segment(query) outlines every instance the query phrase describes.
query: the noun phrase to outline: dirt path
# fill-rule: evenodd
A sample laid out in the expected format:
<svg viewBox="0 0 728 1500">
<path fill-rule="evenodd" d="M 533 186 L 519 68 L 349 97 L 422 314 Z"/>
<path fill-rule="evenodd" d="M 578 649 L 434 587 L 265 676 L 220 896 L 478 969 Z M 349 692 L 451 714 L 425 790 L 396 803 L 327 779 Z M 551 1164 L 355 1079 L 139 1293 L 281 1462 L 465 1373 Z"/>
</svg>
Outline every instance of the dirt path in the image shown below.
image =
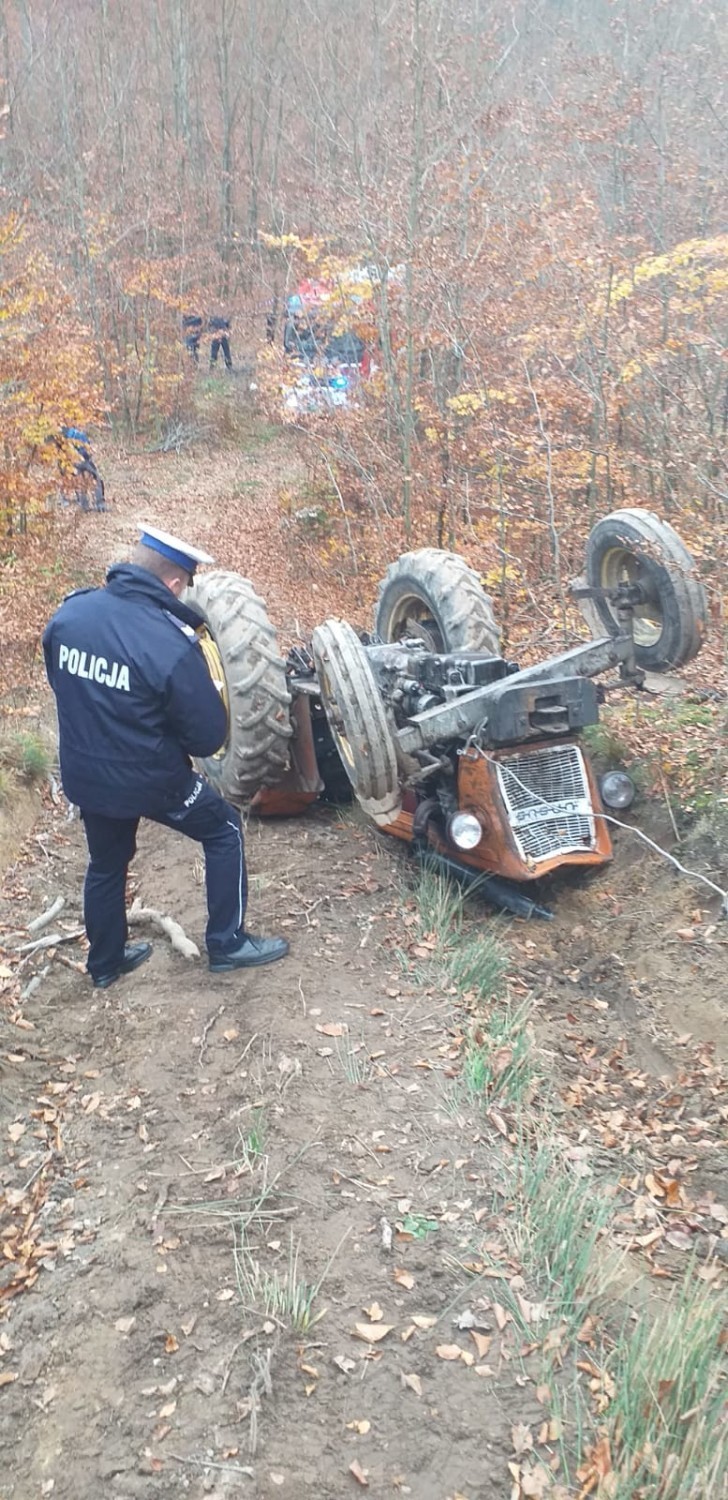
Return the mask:
<svg viewBox="0 0 728 1500">
<path fill-rule="evenodd" d="M 67 896 L 60 927 L 78 925 L 85 850 L 78 824 L 51 805 L 6 878 L 0 910 L 0 1217 L 5 1257 L 0 1275 L 0 1491 L 1 1500 L 203 1497 L 340 1500 L 360 1492 L 425 1500 L 499 1500 L 510 1495 L 528 1432 L 548 1473 L 548 1496 L 562 1500 L 559 1442 L 544 1427 L 544 1350 L 536 1321 L 539 1296 L 502 1183 L 502 1165 L 516 1145 L 507 1109 L 490 1111 L 464 1093 L 460 1073 L 469 1007 L 420 964 L 400 857 L 354 817 L 317 812 L 302 821 L 248 826 L 253 925 L 290 935 L 290 959 L 258 974 L 212 978 L 202 962 L 184 962 L 158 934 L 151 962 L 102 996 L 91 991 L 78 942 L 56 950 L 71 964 L 17 959 L 23 926 L 60 892 Z M 510 946 L 509 1000 L 529 1004 L 543 1088 L 552 1087 L 564 1146 L 579 1177 L 605 1160 L 629 1185 L 617 1238 L 659 1288 L 695 1253 L 704 1257 L 728 1243 L 719 1199 L 726 1159 L 720 1135 L 723 1083 L 710 1045 L 724 1036 L 725 936 L 698 895 L 635 853 L 624 839 L 614 868 L 588 883 L 563 882 L 551 891 L 558 917 L 550 927 L 496 924 Z M 84 533 L 87 554 L 117 555 L 143 494 L 143 516 L 210 543 L 216 522 L 199 525 L 192 484 L 155 459 L 128 465 L 123 504 Z M 133 879 L 141 901 L 174 915 L 201 945 L 204 901 L 195 849 L 168 832 L 145 827 Z M 277 525 L 268 467 L 244 522 L 256 556 Z M 282 627 L 295 618 L 297 578 L 274 565 L 262 581 Z M 224 459 L 217 480 L 234 487 L 239 460 Z M 514 1298 L 532 1328 L 526 1336 L 508 1309 Z M 43 976 L 37 988 L 17 1003 L 33 972 Z"/>
<path fill-rule="evenodd" d="M 256 920 L 291 933 L 293 954 L 285 964 L 251 977 L 213 980 L 200 965 L 188 966 L 158 940 L 152 962 L 103 998 L 77 972 L 56 970 L 27 1009 L 34 1031 L 16 1033 L 25 1061 L 10 1066 L 17 1120 L 27 1126 L 10 1150 L 11 1202 L 50 1150 L 33 1238 L 38 1281 L 12 1304 L 7 1362 L 19 1379 L 3 1392 L 0 1432 L 10 1456 L 2 1494 L 12 1500 L 48 1493 L 70 1500 L 98 1494 L 99 1480 L 115 1495 L 296 1494 L 338 1497 L 357 1487 L 348 1466 L 360 1462 L 375 1493 L 500 1495 L 513 1410 L 527 1419 L 535 1402 L 501 1375 L 495 1400 L 488 1392 L 491 1369 L 453 1371 L 432 1349 L 452 1342 L 459 1276 L 445 1272 L 444 1259 L 463 1255 L 478 1210 L 487 1202 L 487 1179 L 462 1141 L 429 1070 L 438 1045 L 447 1052 L 447 1001 L 408 989 L 387 951 L 392 907 L 399 903 L 396 872 L 358 828 L 332 818 L 250 831 Z M 146 831 L 136 869 L 140 898 L 178 915 L 200 942 L 203 911 L 191 851 L 164 831 Z M 323 1280 L 309 1331 L 292 1329 L 286 1309 L 251 1307 L 236 1279 L 232 1232 L 248 1219 L 243 1246 L 268 1278 L 286 1277 L 292 1246 L 300 1248 L 299 1278 Z M 68 922 L 76 922 L 83 859 L 75 830 L 46 867 L 23 874 L 34 907 L 59 886 L 69 890 Z M 382 1223 L 407 1220 L 433 1225 L 426 1239 L 383 1244 Z M 382 1345 L 352 1337 L 358 1323 L 373 1336 L 392 1324 Z M 421 1392 L 402 1385 L 402 1376 L 421 1377 Z M 258 1442 L 251 1454 L 251 1402 Z M 423 1330 L 412 1323 L 412 1314 L 434 1322 Z"/>
<path fill-rule="evenodd" d="M 76 529 L 78 566 L 85 574 L 99 579 L 107 566 L 125 556 L 138 535 L 136 521 L 146 521 L 178 534 L 210 552 L 218 566 L 252 578 L 268 606 L 271 617 L 288 640 L 310 632 L 326 615 L 346 609 L 368 622 L 372 600 L 362 596 L 359 581 L 351 577 L 348 557 L 322 567 L 307 531 L 296 524 L 295 509 L 305 505 L 306 472 L 291 432 L 266 428 L 251 417 L 248 435 L 237 445 L 201 446 L 181 454 L 121 454 L 111 449 L 99 458 L 106 479 L 109 510 L 103 515 L 78 516 Z"/>
<path fill-rule="evenodd" d="M 290 933 L 292 957 L 261 974 L 212 979 L 201 963 L 185 963 L 158 937 L 151 962 L 105 995 L 94 995 L 84 974 L 57 965 L 20 1009 L 4 1013 L 2 1066 L 5 1205 L 7 1320 L 0 1324 L 1 1370 L 12 1377 L 0 1394 L 0 1442 L 5 1452 L 2 1500 L 92 1500 L 100 1491 L 113 1496 L 312 1495 L 337 1500 L 361 1487 L 358 1464 L 372 1494 L 483 1500 L 506 1495 L 514 1426 L 538 1421 L 538 1355 L 528 1358 L 492 1309 L 500 1282 L 474 1277 L 488 1245 L 504 1276 L 531 1293 L 507 1247 L 494 1198 L 492 1133 L 457 1091 L 458 1033 L 452 996 L 405 981 L 392 947 L 403 940 L 402 868 L 355 820 L 319 815 L 298 824 L 251 825 L 248 837 L 256 925 Z M 513 930 L 523 967 L 512 983 L 522 994 L 536 968 L 542 1046 L 565 1077 L 613 1077 L 616 1038 L 626 1035 L 618 1063 L 622 1093 L 663 1094 L 676 1048 L 629 965 L 620 990 L 620 958 L 591 951 L 591 971 L 564 965 L 563 953 L 587 938 L 572 922 L 574 897 L 566 893 L 553 941 L 544 950 L 525 926 Z M 6 883 L 5 929 L 63 890 L 69 899 L 61 921 L 77 923 L 84 858 L 80 831 L 56 810 Z M 165 831 L 147 828 L 133 874 L 141 901 L 175 914 L 201 943 L 204 912 L 194 849 Z M 292 1254 L 299 1292 L 321 1280 L 308 1320 L 275 1294 L 290 1274 Z M 635 1113 L 630 1162 L 654 1160 Z M 590 1131 L 590 1100 L 573 1104 L 575 1137 Z M 706 1135 L 702 1169 L 719 1168 Z"/>
</svg>

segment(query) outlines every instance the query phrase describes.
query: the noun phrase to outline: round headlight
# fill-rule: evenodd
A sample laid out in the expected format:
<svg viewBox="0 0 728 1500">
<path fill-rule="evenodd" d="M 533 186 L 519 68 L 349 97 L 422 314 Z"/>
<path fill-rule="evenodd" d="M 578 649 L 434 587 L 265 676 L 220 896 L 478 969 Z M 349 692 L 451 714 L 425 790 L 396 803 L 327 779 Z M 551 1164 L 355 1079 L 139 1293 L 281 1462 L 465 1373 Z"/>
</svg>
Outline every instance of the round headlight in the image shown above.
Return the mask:
<svg viewBox="0 0 728 1500">
<path fill-rule="evenodd" d="M 599 785 L 601 797 L 605 806 L 614 810 L 623 810 L 630 807 L 634 799 L 636 790 L 633 780 L 625 771 L 611 771 L 602 775 L 599 780 Z"/>
<path fill-rule="evenodd" d="M 447 827 L 448 838 L 457 848 L 467 851 L 474 849 L 480 843 L 483 833 L 483 829 L 481 823 L 475 815 L 469 812 L 457 812 L 449 820 Z"/>
</svg>

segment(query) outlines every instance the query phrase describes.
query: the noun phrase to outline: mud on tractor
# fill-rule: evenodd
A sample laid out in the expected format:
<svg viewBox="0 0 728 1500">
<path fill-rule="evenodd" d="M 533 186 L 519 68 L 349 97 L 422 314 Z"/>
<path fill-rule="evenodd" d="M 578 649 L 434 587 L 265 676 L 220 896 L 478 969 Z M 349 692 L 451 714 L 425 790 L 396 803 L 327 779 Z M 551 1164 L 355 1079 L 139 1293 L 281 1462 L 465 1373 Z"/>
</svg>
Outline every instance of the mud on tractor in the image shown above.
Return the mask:
<svg viewBox="0 0 728 1500">
<path fill-rule="evenodd" d="M 263 603 L 250 582 L 230 573 L 201 574 L 189 596 L 207 621 L 200 642 L 229 711 L 227 744 L 201 768 L 224 795 L 264 816 L 295 815 L 319 799 L 337 802 L 356 798 L 377 827 L 411 846 L 421 859 L 480 889 L 490 904 L 524 915 L 551 916 L 527 895 L 529 883 L 565 866 L 592 867 L 608 863 L 613 850 L 605 810 L 627 808 L 635 790 L 624 772 L 597 778 L 582 740 L 582 730 L 598 722 L 599 708 L 611 686 L 642 688 L 647 673 L 679 668 L 697 655 L 707 627 L 706 601 L 692 558 L 671 526 L 645 510 L 623 509 L 596 523 L 587 541 L 584 575 L 571 587 L 594 632 L 595 638 L 524 670 L 502 656 L 492 602 L 464 558 L 432 547 L 405 554 L 391 565 L 380 587 L 373 634 L 360 637 L 347 622 L 331 618 L 315 629 L 310 646 L 293 648 L 284 661 Z"/>
</svg>

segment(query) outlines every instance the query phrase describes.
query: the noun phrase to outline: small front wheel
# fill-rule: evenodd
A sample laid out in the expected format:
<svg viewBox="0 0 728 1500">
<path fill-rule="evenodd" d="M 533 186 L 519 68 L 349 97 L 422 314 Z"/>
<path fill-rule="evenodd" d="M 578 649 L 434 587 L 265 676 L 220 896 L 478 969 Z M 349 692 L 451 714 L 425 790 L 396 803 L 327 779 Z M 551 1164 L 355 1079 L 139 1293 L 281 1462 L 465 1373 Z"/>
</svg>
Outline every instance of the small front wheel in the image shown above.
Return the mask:
<svg viewBox="0 0 728 1500">
<path fill-rule="evenodd" d="M 344 769 L 358 800 L 365 811 L 377 824 L 385 827 L 395 821 L 401 809 L 396 748 L 381 696 L 364 648 L 349 624 L 331 618 L 313 632 L 312 646 L 322 701 L 333 739 Z"/>
</svg>

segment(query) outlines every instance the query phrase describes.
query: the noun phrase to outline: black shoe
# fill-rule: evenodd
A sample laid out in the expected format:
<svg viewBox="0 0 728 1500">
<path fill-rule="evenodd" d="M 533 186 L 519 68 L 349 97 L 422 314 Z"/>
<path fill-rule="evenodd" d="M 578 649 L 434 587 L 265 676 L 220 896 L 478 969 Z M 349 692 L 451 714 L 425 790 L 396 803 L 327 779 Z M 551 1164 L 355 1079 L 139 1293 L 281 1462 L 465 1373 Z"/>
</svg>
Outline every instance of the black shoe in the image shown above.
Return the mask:
<svg viewBox="0 0 728 1500">
<path fill-rule="evenodd" d="M 278 938 L 270 939 L 246 934 L 240 945 L 229 953 L 209 954 L 209 967 L 211 972 L 216 973 L 269 964 L 285 957 L 289 951 L 288 941 Z"/>
<path fill-rule="evenodd" d="M 123 959 L 119 968 L 108 974 L 93 978 L 93 984 L 95 988 L 108 988 L 122 976 L 133 971 L 148 959 L 152 952 L 152 945 L 147 942 L 125 946 Z"/>
</svg>

